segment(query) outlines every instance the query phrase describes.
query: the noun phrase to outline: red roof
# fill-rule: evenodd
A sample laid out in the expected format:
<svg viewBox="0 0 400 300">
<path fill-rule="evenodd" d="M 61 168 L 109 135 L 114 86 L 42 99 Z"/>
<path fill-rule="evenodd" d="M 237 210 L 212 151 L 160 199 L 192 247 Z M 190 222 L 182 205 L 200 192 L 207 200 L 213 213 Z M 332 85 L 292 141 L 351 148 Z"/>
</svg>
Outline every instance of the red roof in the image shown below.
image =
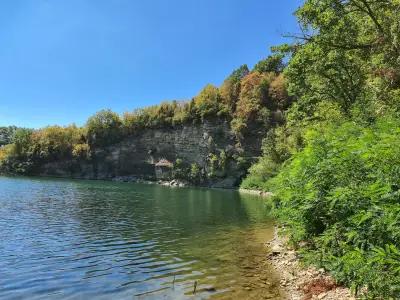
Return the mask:
<svg viewBox="0 0 400 300">
<path fill-rule="evenodd" d="M 166 159 L 162 159 L 158 161 L 155 165 L 155 166 L 160 167 L 166 166 L 167 167 L 171 167 L 174 165 L 171 162 Z"/>
</svg>

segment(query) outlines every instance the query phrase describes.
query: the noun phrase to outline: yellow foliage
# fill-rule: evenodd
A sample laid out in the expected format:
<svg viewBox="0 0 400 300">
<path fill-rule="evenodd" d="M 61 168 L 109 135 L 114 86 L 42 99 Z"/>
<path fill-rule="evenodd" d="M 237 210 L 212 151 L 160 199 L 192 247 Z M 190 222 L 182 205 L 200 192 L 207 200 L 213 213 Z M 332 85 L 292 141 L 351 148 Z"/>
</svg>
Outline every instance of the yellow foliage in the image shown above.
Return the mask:
<svg viewBox="0 0 400 300">
<path fill-rule="evenodd" d="M 255 117 L 267 100 L 269 83 L 273 80 L 275 75 L 271 73 L 264 74 L 257 72 L 252 72 L 244 78 L 241 83 L 241 88 L 240 97 L 236 107 L 235 117 L 245 120 L 250 120 L 255 119 Z"/>
<path fill-rule="evenodd" d="M 14 146 L 13 144 L 10 144 L 0 147 L 0 163 L 12 155 Z"/>
<path fill-rule="evenodd" d="M 88 144 L 84 143 L 85 144 L 76 144 L 73 146 L 72 153 L 73 157 L 80 158 L 78 157 L 84 158 L 88 157 L 90 149 Z"/>
<path fill-rule="evenodd" d="M 39 130 L 33 132 L 31 137 L 32 141 L 32 151 L 38 154 L 42 157 L 46 157 L 52 154 L 59 155 L 66 155 L 71 154 L 74 145 L 81 143 L 85 138 L 86 133 L 85 130 L 74 125 L 71 125 L 66 127 L 56 126 L 49 126 Z"/>
<path fill-rule="evenodd" d="M 199 113 L 202 118 L 208 115 L 216 115 L 220 112 L 224 112 L 224 108 L 221 102 L 221 96 L 219 92 L 218 88 L 210 84 L 209 83 L 199 94 L 199 95 L 194 98 L 194 104 L 196 109 Z"/>
<path fill-rule="evenodd" d="M 269 86 L 269 91 L 268 89 L 269 97 L 278 107 L 278 108 L 283 109 L 287 107 L 290 103 L 290 98 L 288 94 L 286 85 L 286 81 L 282 73 L 272 80 L 272 81 Z"/>
</svg>

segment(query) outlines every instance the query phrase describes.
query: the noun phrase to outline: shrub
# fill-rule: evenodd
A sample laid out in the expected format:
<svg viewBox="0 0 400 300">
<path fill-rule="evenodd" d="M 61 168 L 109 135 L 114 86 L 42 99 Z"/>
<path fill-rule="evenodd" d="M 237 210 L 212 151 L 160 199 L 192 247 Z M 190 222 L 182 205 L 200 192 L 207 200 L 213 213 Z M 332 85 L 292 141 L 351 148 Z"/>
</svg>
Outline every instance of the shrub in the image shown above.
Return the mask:
<svg viewBox="0 0 400 300">
<path fill-rule="evenodd" d="M 213 153 L 210 153 L 209 156 L 209 163 L 208 172 L 207 176 L 210 178 L 216 177 L 218 169 L 218 160 L 219 160 L 217 155 Z"/>
<path fill-rule="evenodd" d="M 201 170 L 200 166 L 196 163 L 193 163 L 191 166 L 190 171 L 189 178 L 191 182 L 195 183 L 199 183 L 201 180 Z"/>
<path fill-rule="evenodd" d="M 247 177 L 243 181 L 241 184 L 241 187 L 246 189 L 269 190 L 266 186 L 266 181 L 276 175 L 280 166 L 280 164 L 273 160 L 272 160 L 270 156 L 262 156 L 256 163 L 252 165 L 248 171 L 249 173 Z"/>
<path fill-rule="evenodd" d="M 355 291 L 366 285 L 371 297 L 386 299 L 400 298 L 400 258 L 399 254 L 400 236 L 400 166 L 400 121 L 389 118 L 385 120 L 379 120 L 376 125 L 365 127 L 349 122 L 339 125 L 309 128 L 305 134 L 305 147 L 288 161 L 277 176 L 266 183 L 276 195 L 275 201 L 278 216 L 288 225 L 288 231 L 293 242 L 308 241 L 306 256 L 313 262 L 331 271 L 340 281 L 353 286 Z"/>
<path fill-rule="evenodd" d="M 173 165 L 172 171 L 173 175 L 174 178 L 181 179 L 187 179 L 188 175 L 188 171 L 186 166 L 182 159 L 178 158 Z"/>
</svg>

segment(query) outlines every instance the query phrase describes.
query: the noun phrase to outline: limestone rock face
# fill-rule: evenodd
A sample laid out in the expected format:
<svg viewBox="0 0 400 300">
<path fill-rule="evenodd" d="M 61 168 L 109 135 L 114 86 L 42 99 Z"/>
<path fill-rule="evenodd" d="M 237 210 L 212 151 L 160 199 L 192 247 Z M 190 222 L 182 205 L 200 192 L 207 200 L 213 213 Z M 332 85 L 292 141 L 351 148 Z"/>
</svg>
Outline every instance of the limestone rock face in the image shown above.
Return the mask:
<svg viewBox="0 0 400 300">
<path fill-rule="evenodd" d="M 245 135 L 239 146 L 234 134 L 231 131 L 228 120 L 220 119 L 216 119 L 194 124 L 187 124 L 171 128 L 145 129 L 113 145 L 95 149 L 90 160 L 74 160 L 53 162 L 45 164 L 37 171 L 38 175 L 94 179 L 133 178 L 148 180 L 157 180 L 155 165 L 161 158 L 174 163 L 178 158 L 187 165 L 197 164 L 204 174 L 208 174 L 210 167 L 210 154 L 217 155 L 222 152 L 226 153 L 228 159 L 225 172 L 216 172 L 216 176 L 208 180 L 204 185 L 229 188 L 237 185 L 246 172 L 235 160 L 239 156 L 249 161 L 253 160 L 260 155 L 261 142 L 264 135 L 262 131 L 254 131 Z"/>
</svg>

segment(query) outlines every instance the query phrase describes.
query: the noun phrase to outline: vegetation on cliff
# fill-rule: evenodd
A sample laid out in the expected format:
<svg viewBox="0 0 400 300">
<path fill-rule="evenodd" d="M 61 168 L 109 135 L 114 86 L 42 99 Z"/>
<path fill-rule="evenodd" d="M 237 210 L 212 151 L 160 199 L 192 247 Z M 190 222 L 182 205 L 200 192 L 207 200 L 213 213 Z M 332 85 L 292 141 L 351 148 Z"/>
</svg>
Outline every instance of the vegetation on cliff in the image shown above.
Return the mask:
<svg viewBox="0 0 400 300">
<path fill-rule="evenodd" d="M 285 113 L 285 123 L 269 132 L 264 141 L 263 156 L 250 170 L 250 174 L 243 183 L 242 187 L 263 189 L 275 192 L 274 202 L 277 214 L 284 223 L 293 243 L 302 246 L 304 257 L 310 262 L 326 268 L 341 282 L 348 284 L 355 292 L 366 291 L 366 297 L 377 299 L 400 299 L 400 244 L 399 149 L 400 127 L 400 2 L 396 0 L 308 0 L 296 12 L 302 31 L 293 44 L 276 47 L 291 58 L 283 73 L 288 85 L 289 94 L 298 100 Z"/>
<path fill-rule="evenodd" d="M 204 122 L 205 120 L 222 119 L 227 120 L 235 133 L 239 147 L 244 135 L 253 128 L 266 130 L 274 124 L 280 121 L 279 112 L 287 107 L 292 102 L 286 90 L 286 83 L 281 73 L 284 65 L 282 55 L 273 55 L 259 62 L 252 71 L 245 65 L 234 71 L 223 83 L 221 87 L 207 85 L 199 94 L 189 101 L 177 101 L 167 102 L 125 113 L 121 116 L 110 110 L 103 110 L 90 117 L 84 127 L 79 127 L 72 125 L 64 127 L 58 126 L 49 126 L 38 130 L 20 129 L 16 130 L 10 143 L 0 149 L 0 169 L 8 173 L 30 174 L 37 168 L 49 162 L 72 160 L 91 160 L 96 150 L 115 144 L 127 137 L 138 134 L 147 129 L 172 128 L 179 126 Z M 186 176 L 180 176 L 177 171 L 175 176 L 183 177 L 195 183 L 202 181 L 201 175 L 211 178 L 217 175 L 222 178 L 226 175 L 224 169 L 225 163 L 221 157 L 221 151 L 210 153 L 209 166 L 202 166 L 203 170 L 198 170 L 200 166 L 182 162 L 180 168 L 185 168 L 181 173 Z M 234 157 L 238 164 L 242 164 L 240 157 Z"/>
</svg>

